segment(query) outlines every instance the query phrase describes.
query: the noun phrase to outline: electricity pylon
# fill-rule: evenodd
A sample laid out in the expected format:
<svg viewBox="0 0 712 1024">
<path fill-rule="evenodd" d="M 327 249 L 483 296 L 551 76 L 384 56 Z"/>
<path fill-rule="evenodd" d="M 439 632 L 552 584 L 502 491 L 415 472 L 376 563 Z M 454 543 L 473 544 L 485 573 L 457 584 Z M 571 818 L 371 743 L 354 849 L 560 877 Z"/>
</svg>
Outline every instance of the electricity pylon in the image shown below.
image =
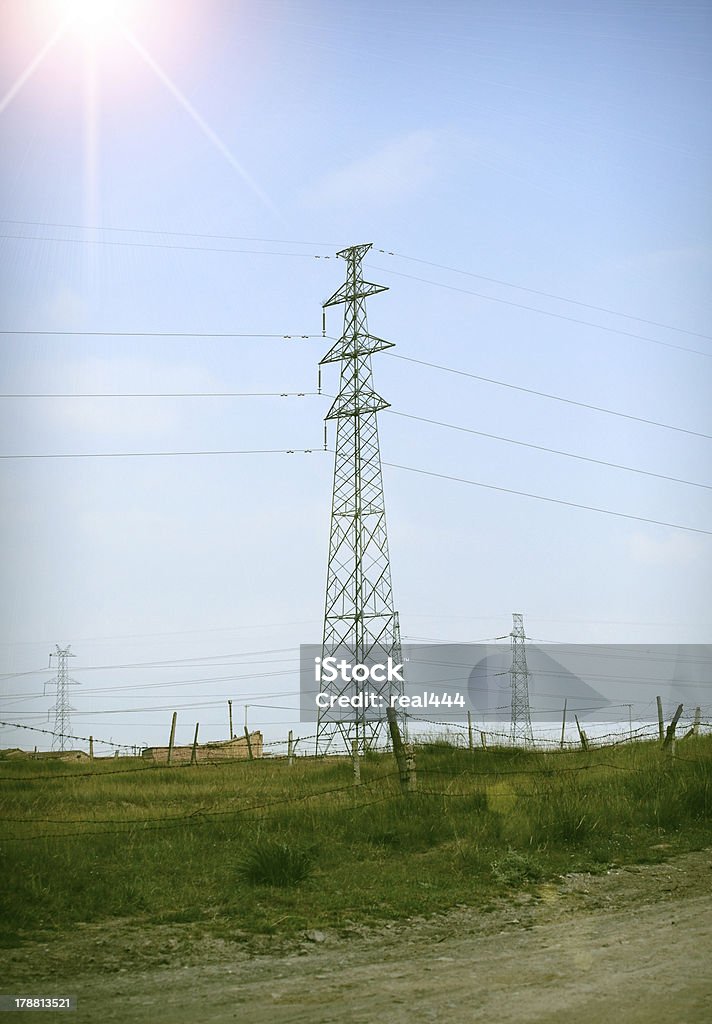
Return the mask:
<svg viewBox="0 0 712 1024">
<path fill-rule="evenodd" d="M 394 345 L 367 332 L 366 298 L 388 288 L 363 280 L 362 260 L 371 247 L 371 243 L 349 247 L 336 254 L 346 261 L 346 280 L 322 306 L 344 305 L 344 331 L 319 364 L 340 363 L 340 391 L 324 419 L 337 421 L 329 553 L 322 651 L 322 661 L 328 657 L 343 658 L 351 664 L 398 663 L 402 662 L 398 617 L 393 600 L 377 421 L 377 413 L 390 405 L 374 390 L 370 356 Z M 386 706 L 348 710 L 348 717 L 337 722 L 330 710 L 318 710 L 316 753 L 326 753 L 339 735 L 349 751 L 355 741 L 359 753 L 376 745 L 386 721 Z M 340 679 L 320 684 L 321 692 L 353 698 L 364 692 L 375 694 L 388 705 L 394 695 L 402 693 L 403 685 L 396 680 L 357 682 Z"/>
<path fill-rule="evenodd" d="M 523 740 L 526 745 L 533 744 L 533 739 L 529 700 L 528 672 L 525 645 L 525 635 L 522 614 L 513 613 L 513 627 L 511 635 L 512 663 L 510 671 L 511 679 L 511 729 L 510 736 L 512 744 L 516 744 L 518 740 Z"/>
<path fill-rule="evenodd" d="M 67 659 L 76 656 L 70 650 L 70 645 L 63 649 L 56 645 L 56 652 L 50 655 L 50 666 L 52 656 L 57 657 L 57 697 L 56 704 L 49 710 L 55 712 L 55 720 L 54 733 L 51 746 L 52 750 L 65 751 L 65 742 L 69 737 L 71 732 L 70 719 L 70 713 L 73 709 L 69 702 L 69 685 L 77 682 L 68 676 Z"/>
</svg>

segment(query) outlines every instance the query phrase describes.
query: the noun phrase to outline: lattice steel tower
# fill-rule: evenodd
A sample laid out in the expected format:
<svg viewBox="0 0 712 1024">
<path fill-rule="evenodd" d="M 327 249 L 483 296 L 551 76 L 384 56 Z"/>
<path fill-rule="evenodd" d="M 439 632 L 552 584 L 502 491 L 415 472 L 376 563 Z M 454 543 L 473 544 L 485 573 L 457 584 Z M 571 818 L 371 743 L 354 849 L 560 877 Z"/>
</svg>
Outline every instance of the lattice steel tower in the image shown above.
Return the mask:
<svg viewBox="0 0 712 1024">
<path fill-rule="evenodd" d="M 65 742 L 71 734 L 70 713 L 73 709 L 69 702 L 69 686 L 77 681 L 69 677 L 67 666 L 67 658 L 76 656 L 70 651 L 70 645 L 63 649 L 56 645 L 56 652 L 50 655 L 50 665 L 52 656 L 57 657 L 57 697 L 56 704 L 49 710 L 55 712 L 55 720 L 54 733 L 52 741 L 52 750 L 65 750 Z"/>
<path fill-rule="evenodd" d="M 374 391 L 370 356 L 394 345 L 367 332 L 366 298 L 388 288 L 363 280 L 362 260 L 371 247 L 370 243 L 350 247 L 337 253 L 346 263 L 346 281 L 322 306 L 344 305 L 344 331 L 319 364 L 340 363 L 340 391 L 324 419 L 336 421 L 336 445 L 322 655 L 344 658 L 351 664 L 386 663 L 390 656 L 397 665 L 401 660 L 399 624 L 393 601 L 377 421 L 378 412 L 390 404 Z M 348 712 L 349 720 L 337 722 L 329 711 L 318 712 L 316 751 L 324 754 L 340 736 L 349 750 L 354 740 L 360 752 L 376 744 L 386 721 L 385 709 L 361 709 Z M 386 702 L 403 688 L 397 681 L 357 683 L 338 680 L 321 684 L 321 690 L 337 696 L 354 696 L 361 691 L 380 694 Z"/>
<path fill-rule="evenodd" d="M 512 659 L 512 665 L 510 670 L 512 699 L 511 708 L 511 729 L 510 736 L 512 743 L 516 744 L 519 740 L 523 740 L 525 744 L 533 744 L 533 739 L 529 700 L 528 670 L 527 666 L 525 644 L 525 635 L 522 614 L 513 613 L 513 627 L 511 635 Z"/>
</svg>

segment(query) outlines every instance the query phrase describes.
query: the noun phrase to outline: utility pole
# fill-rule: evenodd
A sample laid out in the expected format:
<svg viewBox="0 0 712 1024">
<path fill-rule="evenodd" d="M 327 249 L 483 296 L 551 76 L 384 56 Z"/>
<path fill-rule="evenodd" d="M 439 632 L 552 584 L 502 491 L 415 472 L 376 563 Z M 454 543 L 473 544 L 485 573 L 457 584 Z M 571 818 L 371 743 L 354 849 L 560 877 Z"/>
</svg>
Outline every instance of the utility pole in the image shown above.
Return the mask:
<svg viewBox="0 0 712 1024">
<path fill-rule="evenodd" d="M 346 262 L 346 280 L 324 304 L 324 308 L 344 304 L 344 331 L 319 364 L 340 363 L 340 391 L 324 419 L 336 421 L 335 459 L 322 654 L 322 660 L 336 655 L 352 665 L 385 664 L 390 656 L 395 664 L 402 663 L 398 618 L 393 599 L 377 420 L 377 413 L 390 405 L 374 389 L 370 356 L 394 345 L 368 332 L 366 299 L 388 288 L 363 280 L 362 261 L 371 247 L 370 243 L 349 247 L 336 254 Z M 376 745 L 386 725 L 386 710 L 393 696 L 402 694 L 404 684 L 388 678 L 383 682 L 369 681 L 367 691 L 382 698 L 384 708 L 349 709 L 348 718 L 337 720 L 331 710 L 318 711 L 316 753 L 326 753 L 338 737 L 350 753 L 354 740 L 359 753 Z M 322 691 L 334 696 L 358 696 L 366 687 L 360 682 L 337 680 L 321 684 Z M 405 716 L 401 715 L 402 731 L 405 736 Z"/>
<path fill-rule="evenodd" d="M 531 745 L 533 741 L 529 699 L 528 673 L 525 646 L 525 635 L 523 623 L 523 614 L 513 613 L 513 627 L 511 635 L 512 663 L 510 671 L 511 681 L 511 726 L 510 737 L 513 744 L 520 740 L 526 745 Z"/>
<path fill-rule="evenodd" d="M 68 675 L 67 658 L 76 656 L 70 650 L 71 644 L 63 649 L 56 645 L 55 653 L 50 653 L 49 658 L 50 668 L 53 655 L 57 660 L 57 699 L 55 705 L 49 710 L 55 713 L 54 733 L 51 746 L 52 750 L 64 751 L 67 747 L 67 741 L 71 733 L 70 712 L 75 709 L 70 706 L 69 699 L 69 685 L 77 682 Z"/>
</svg>

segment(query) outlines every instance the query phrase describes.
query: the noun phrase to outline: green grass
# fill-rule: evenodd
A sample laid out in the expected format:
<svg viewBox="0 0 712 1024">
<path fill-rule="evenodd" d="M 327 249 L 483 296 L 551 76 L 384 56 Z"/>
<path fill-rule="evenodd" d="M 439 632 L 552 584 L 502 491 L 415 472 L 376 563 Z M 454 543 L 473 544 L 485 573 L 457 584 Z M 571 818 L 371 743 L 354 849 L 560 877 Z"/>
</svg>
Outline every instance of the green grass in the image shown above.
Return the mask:
<svg viewBox="0 0 712 1024">
<path fill-rule="evenodd" d="M 484 906 L 492 896 L 574 870 L 601 871 L 605 866 L 659 858 L 662 844 L 668 853 L 707 846 L 712 840 L 712 736 L 681 742 L 674 763 L 650 743 L 586 752 L 541 753 L 507 749 L 469 751 L 434 742 L 417 750 L 418 790 L 403 796 L 392 756 L 371 754 L 362 761 L 362 785 L 354 790 L 349 759 L 237 762 L 228 764 L 147 769 L 140 760 L 67 764 L 0 761 L 3 820 L 1 844 L 0 915 L 6 944 L 41 931 L 124 916 L 146 922 L 191 922 L 226 937 L 333 927 L 443 911 L 458 902 Z"/>
</svg>

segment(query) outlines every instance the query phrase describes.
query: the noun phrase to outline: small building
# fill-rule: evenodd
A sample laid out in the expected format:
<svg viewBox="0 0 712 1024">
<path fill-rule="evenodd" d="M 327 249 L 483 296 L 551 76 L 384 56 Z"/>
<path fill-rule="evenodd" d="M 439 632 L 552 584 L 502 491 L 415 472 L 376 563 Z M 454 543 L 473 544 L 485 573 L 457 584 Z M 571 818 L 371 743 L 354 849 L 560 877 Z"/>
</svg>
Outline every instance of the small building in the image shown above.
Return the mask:
<svg viewBox="0 0 712 1024">
<path fill-rule="evenodd" d="M 85 761 L 89 761 L 89 755 L 85 751 L 73 749 L 75 750 L 26 751 L 18 748 L 12 748 L 0 752 L 0 757 L 8 759 L 31 759 L 56 760 L 64 762 Z"/>
<path fill-rule="evenodd" d="M 200 762 L 215 762 L 239 759 L 246 759 L 250 757 L 250 751 L 246 737 L 235 737 L 231 740 L 211 742 L 197 745 L 196 750 L 196 760 Z M 144 748 L 141 755 L 144 760 L 151 761 L 155 763 L 168 763 L 168 746 Z M 184 746 L 174 746 L 171 755 L 171 764 L 191 762 L 193 748 L 192 744 Z M 263 736 L 259 730 L 249 733 L 252 758 L 259 758 L 263 757 Z"/>
</svg>

